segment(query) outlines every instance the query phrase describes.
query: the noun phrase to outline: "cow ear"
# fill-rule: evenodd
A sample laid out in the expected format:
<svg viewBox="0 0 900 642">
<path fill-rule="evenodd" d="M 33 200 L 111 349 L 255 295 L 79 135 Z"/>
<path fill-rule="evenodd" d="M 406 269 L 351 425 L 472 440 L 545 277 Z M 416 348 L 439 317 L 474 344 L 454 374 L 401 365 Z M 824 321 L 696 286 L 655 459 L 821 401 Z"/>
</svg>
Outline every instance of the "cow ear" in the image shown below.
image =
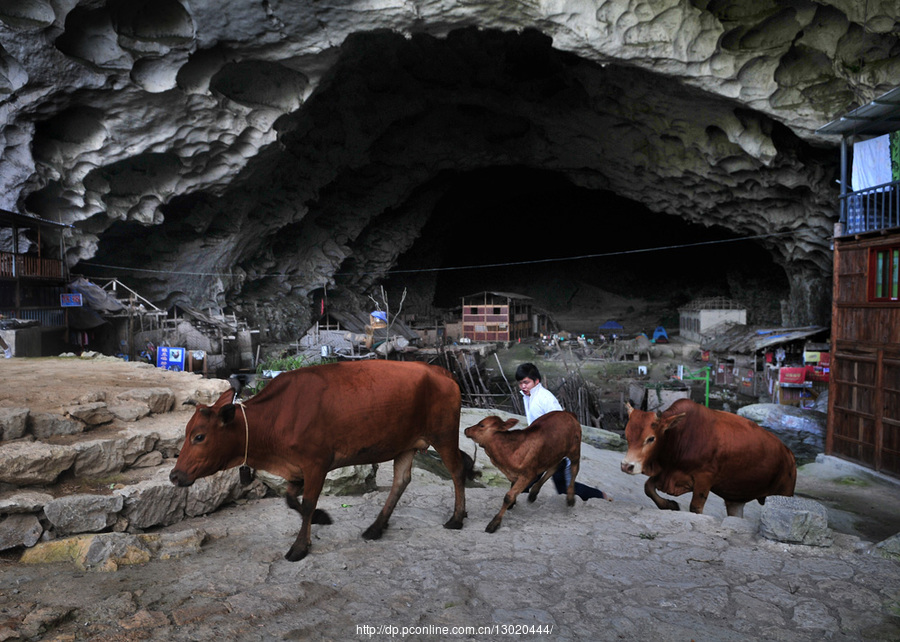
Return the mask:
<svg viewBox="0 0 900 642">
<path fill-rule="evenodd" d="M 686 417 L 686 413 L 681 413 L 660 419 L 658 424 L 660 432 L 662 433 L 681 424 Z"/>
<path fill-rule="evenodd" d="M 234 404 L 227 404 L 220 409 L 219 414 L 220 419 L 225 426 L 234 419 L 235 415 L 235 408 Z"/>
<path fill-rule="evenodd" d="M 630 417 L 632 413 L 634 410 L 634 408 L 630 402 L 626 402 L 625 404 L 625 408 L 628 416 Z"/>
<path fill-rule="evenodd" d="M 507 430 L 519 423 L 518 419 L 512 418 L 510 418 L 501 425 L 501 429 L 503 430 Z"/>
</svg>

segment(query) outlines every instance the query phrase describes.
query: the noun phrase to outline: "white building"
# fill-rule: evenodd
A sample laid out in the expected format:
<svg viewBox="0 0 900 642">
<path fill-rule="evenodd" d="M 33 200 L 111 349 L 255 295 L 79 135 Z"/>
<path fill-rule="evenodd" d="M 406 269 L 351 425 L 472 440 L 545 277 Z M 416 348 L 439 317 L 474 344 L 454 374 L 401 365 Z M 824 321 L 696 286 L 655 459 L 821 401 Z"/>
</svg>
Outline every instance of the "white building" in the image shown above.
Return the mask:
<svg viewBox="0 0 900 642">
<path fill-rule="evenodd" d="M 746 325 L 746 309 L 730 299 L 722 297 L 698 299 L 679 309 L 680 317 L 680 336 L 688 340 L 699 343 L 715 335 L 716 329 L 724 324 L 739 324 Z"/>
</svg>

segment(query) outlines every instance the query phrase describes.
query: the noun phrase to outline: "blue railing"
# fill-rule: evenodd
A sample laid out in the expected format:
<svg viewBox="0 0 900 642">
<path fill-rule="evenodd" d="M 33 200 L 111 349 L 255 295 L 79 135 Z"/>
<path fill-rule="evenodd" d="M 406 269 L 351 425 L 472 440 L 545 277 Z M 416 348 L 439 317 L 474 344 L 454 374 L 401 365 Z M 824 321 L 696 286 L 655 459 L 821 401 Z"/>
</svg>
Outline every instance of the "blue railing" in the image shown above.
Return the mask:
<svg viewBox="0 0 900 642">
<path fill-rule="evenodd" d="M 58 327 L 66 325 L 65 318 L 65 312 L 63 309 L 33 308 L 21 308 L 19 309 L 0 309 L 0 313 L 9 318 L 38 321 L 41 326 L 48 327 Z"/>
<path fill-rule="evenodd" d="M 844 226 L 844 234 L 851 235 L 900 227 L 900 180 L 849 193 L 841 197 L 841 221 Z"/>
</svg>

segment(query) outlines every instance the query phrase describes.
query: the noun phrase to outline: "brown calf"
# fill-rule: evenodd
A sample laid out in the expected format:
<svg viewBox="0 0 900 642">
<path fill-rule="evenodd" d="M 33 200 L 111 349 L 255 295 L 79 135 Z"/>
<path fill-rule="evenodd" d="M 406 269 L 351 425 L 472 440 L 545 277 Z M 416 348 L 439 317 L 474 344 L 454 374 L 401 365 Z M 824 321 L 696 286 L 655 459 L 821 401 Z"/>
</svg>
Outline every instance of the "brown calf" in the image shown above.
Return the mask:
<svg viewBox="0 0 900 642">
<path fill-rule="evenodd" d="M 515 419 L 503 420 L 495 415 L 487 417 L 475 425 L 465 429 L 465 435 L 483 447 L 492 462 L 511 481 L 511 487 L 504 497 L 501 509 L 486 527 L 486 532 L 492 533 L 497 530 L 506 511 L 514 505 L 517 497 L 534 480 L 540 475 L 540 479 L 532 485 L 528 497 L 529 502 L 534 502 L 542 486 L 553 474 L 564 457 L 568 457 L 571 463 L 571 476 L 566 495 L 568 507 L 574 505 L 574 488 L 580 460 L 581 436 L 581 426 L 574 415 L 565 411 L 552 411 L 538 418 L 524 430 L 507 430 L 519 422 Z"/>
</svg>

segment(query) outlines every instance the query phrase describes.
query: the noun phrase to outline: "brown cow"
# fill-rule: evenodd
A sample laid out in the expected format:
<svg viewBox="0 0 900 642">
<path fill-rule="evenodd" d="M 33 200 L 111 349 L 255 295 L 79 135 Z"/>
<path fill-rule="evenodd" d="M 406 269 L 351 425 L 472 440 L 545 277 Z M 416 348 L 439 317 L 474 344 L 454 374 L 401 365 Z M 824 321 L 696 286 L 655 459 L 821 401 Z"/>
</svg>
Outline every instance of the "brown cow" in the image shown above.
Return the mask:
<svg viewBox="0 0 900 642">
<path fill-rule="evenodd" d="M 179 486 L 188 486 L 199 478 L 245 463 L 289 480 L 286 496 L 287 505 L 300 513 L 303 523 L 295 542 L 285 557 L 292 562 L 302 559 L 310 551 L 310 522 L 331 523 L 328 515 L 315 508 L 328 471 L 346 466 L 395 460 L 393 484 L 383 509 L 362 536 L 367 539 L 380 539 L 395 506 L 411 479 L 411 466 L 415 452 L 433 446 L 452 475 L 455 491 L 455 509 L 445 528 L 460 529 L 466 516 L 464 483 L 473 461 L 459 449 L 460 389 L 451 374 L 444 369 L 419 362 L 374 361 L 346 362 L 303 368 L 278 375 L 258 394 L 236 406 L 232 392 L 225 393 L 211 406 L 200 405 L 186 426 L 186 437 L 170 479 Z M 302 503 L 296 498 L 302 491 Z"/>
<path fill-rule="evenodd" d="M 624 473 L 649 475 L 644 491 L 660 509 L 680 510 L 677 502 L 661 498 L 656 490 L 675 496 L 693 491 L 690 512 L 701 513 L 710 492 L 724 498 L 728 516 L 743 517 L 743 504 L 754 499 L 763 505 L 766 496 L 775 495 L 793 496 L 797 474 L 795 457 L 779 438 L 750 420 L 731 413 L 709 409 L 688 399 L 680 399 L 662 414 L 637 410 L 628 405 L 629 419 L 626 428 L 628 451 L 620 466 Z"/>
<path fill-rule="evenodd" d="M 465 435 L 483 447 L 492 462 L 511 481 L 511 487 L 504 497 L 502 507 L 485 529 L 488 533 L 496 532 L 507 509 L 515 504 L 517 496 L 534 480 L 540 475 L 540 479 L 533 484 L 529 492 L 528 501 L 534 502 L 543 484 L 553 475 L 563 458 L 568 457 L 571 463 L 571 476 L 566 495 L 568 507 L 574 504 L 575 479 L 579 468 L 581 441 L 581 426 L 574 414 L 564 411 L 552 411 L 541 416 L 524 429 L 509 431 L 511 427 L 518 423 L 518 419 L 503 420 L 495 415 L 487 417 L 475 425 L 465 429 Z"/>
</svg>

